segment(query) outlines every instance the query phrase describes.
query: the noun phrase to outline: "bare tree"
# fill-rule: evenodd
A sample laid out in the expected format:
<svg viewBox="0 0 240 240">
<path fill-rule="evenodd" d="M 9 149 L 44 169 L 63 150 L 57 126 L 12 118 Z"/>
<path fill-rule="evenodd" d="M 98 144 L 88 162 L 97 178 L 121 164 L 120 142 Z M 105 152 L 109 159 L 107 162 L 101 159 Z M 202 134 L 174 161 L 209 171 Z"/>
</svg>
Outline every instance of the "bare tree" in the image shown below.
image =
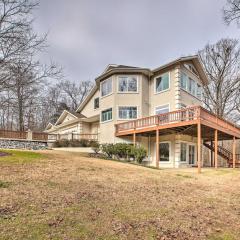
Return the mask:
<svg viewBox="0 0 240 240">
<path fill-rule="evenodd" d="M 8 66 L 14 59 L 19 57 L 24 58 L 34 54 L 34 51 L 37 51 L 43 48 L 46 36 L 40 37 L 32 31 L 32 18 L 31 14 L 34 8 L 38 6 L 38 2 L 33 0 L 0 0 L 0 90 L 5 87 L 5 83 L 9 81 Z"/>
<path fill-rule="evenodd" d="M 30 59 L 24 60 L 20 59 L 11 64 L 9 72 L 11 73 L 10 78 L 7 84 L 8 88 L 12 94 L 13 103 L 18 114 L 18 129 L 22 131 L 25 129 L 26 121 L 28 122 L 27 126 L 29 127 L 33 125 L 30 121 L 32 121 L 33 114 L 33 110 L 35 109 L 38 104 L 37 98 L 40 96 L 41 90 L 44 86 L 49 78 L 54 78 L 60 76 L 60 71 L 53 65 L 47 66 L 43 66 L 38 62 L 33 61 L 31 57 Z"/>
<path fill-rule="evenodd" d="M 90 81 L 79 81 L 78 83 L 72 82 L 68 80 L 63 80 L 65 81 L 61 81 L 58 85 L 61 90 L 64 98 L 65 96 L 65 101 L 72 111 L 76 110 L 78 106 L 83 100 L 89 92 L 92 87 L 93 87 L 93 83 Z"/>
<path fill-rule="evenodd" d="M 237 40 L 231 39 L 223 39 L 214 44 L 207 44 L 203 50 L 198 53 L 202 61 L 210 81 L 209 85 L 204 87 L 204 103 L 208 109 L 216 114 L 221 117 L 229 118 L 233 118 L 233 113 L 236 109 L 237 98 L 239 94 L 240 84 L 240 50 L 239 45 Z"/>
<path fill-rule="evenodd" d="M 239 26 L 240 24 L 240 0 L 227 0 L 227 3 L 224 9 L 223 10 L 223 16 L 225 23 L 229 25 L 232 22 L 236 22 Z"/>
</svg>

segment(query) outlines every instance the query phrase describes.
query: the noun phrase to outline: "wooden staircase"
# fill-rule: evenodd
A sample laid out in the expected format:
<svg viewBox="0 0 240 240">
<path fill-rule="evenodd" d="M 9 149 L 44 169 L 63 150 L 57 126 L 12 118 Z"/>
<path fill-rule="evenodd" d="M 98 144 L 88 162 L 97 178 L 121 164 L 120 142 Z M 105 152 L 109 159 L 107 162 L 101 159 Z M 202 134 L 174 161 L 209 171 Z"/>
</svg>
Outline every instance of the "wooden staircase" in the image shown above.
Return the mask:
<svg viewBox="0 0 240 240">
<path fill-rule="evenodd" d="M 218 145 L 217 148 L 217 152 L 219 156 L 220 156 L 227 161 L 228 165 L 228 167 L 232 167 L 233 165 L 233 153 L 225 148 L 221 146 Z M 215 144 L 213 143 L 212 145 L 206 142 L 204 142 L 203 145 L 209 149 L 213 151 L 215 151 Z M 240 167 L 240 154 L 236 154 L 236 167 Z"/>
</svg>

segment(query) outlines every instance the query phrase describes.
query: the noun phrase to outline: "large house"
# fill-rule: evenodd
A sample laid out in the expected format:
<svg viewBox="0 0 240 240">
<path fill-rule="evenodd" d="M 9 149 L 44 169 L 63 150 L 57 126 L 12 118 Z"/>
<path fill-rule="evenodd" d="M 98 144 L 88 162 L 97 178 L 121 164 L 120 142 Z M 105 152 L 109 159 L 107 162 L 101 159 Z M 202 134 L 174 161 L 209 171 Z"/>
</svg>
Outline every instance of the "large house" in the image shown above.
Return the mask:
<svg viewBox="0 0 240 240">
<path fill-rule="evenodd" d="M 147 150 L 148 156 L 146 160 L 150 165 L 165 167 L 176 167 L 198 165 L 199 171 L 202 164 L 201 160 L 202 156 L 201 148 L 202 144 L 208 147 L 215 152 L 215 166 L 217 166 L 217 154 L 221 155 L 221 151 L 220 147 L 215 149 L 213 142 L 232 139 L 235 147 L 235 139 L 240 137 L 240 129 L 232 123 L 217 117 L 201 107 L 202 103 L 202 90 L 204 86 L 208 84 L 208 79 L 198 56 L 190 56 L 186 57 L 182 57 L 152 70 L 145 68 L 135 67 L 120 65 L 109 65 L 102 74 L 95 79 L 95 85 L 88 95 L 75 112 L 64 111 L 55 124 L 49 124 L 45 130 L 50 134 L 58 134 L 59 138 L 63 137 L 96 138 L 101 143 L 110 143 L 125 142 L 143 146 Z M 228 161 L 236 164 L 236 155 L 228 156 Z"/>
</svg>

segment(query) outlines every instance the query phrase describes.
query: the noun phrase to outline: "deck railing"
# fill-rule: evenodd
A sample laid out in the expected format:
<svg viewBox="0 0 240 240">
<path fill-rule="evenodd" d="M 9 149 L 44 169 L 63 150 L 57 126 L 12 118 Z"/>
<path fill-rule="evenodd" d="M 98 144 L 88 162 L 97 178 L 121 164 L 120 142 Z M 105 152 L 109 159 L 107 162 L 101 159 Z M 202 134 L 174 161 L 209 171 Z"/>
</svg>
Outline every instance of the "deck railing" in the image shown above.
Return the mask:
<svg viewBox="0 0 240 240">
<path fill-rule="evenodd" d="M 196 106 L 197 107 L 192 107 L 184 109 L 182 109 L 170 112 L 151 116 L 134 120 L 121 123 L 115 125 L 116 129 L 116 133 L 120 133 L 122 131 L 126 131 L 135 129 L 139 129 L 148 127 L 152 127 L 162 125 L 173 123 L 175 123 L 185 121 L 189 121 L 197 119 L 200 115 L 200 107 Z"/>
<path fill-rule="evenodd" d="M 0 138 L 18 139 L 27 139 L 27 132 L 22 131 L 18 131 L 8 130 L 0 129 Z"/>
<path fill-rule="evenodd" d="M 240 135 L 240 129 L 234 124 L 224 119 L 218 117 L 207 110 L 200 106 L 191 107 L 170 112 L 138 119 L 125 122 L 119 123 L 115 125 L 116 134 L 126 133 L 133 130 L 139 130 L 152 127 L 164 125 L 177 123 L 195 120 L 200 119 L 219 126 L 227 130 L 234 132 L 238 132 Z"/>
<path fill-rule="evenodd" d="M 81 139 L 87 140 L 98 141 L 98 134 L 90 134 L 86 133 L 82 134 L 76 133 L 65 133 L 63 134 L 50 134 L 48 135 L 48 139 L 49 141 L 66 140 L 83 140 Z"/>
</svg>

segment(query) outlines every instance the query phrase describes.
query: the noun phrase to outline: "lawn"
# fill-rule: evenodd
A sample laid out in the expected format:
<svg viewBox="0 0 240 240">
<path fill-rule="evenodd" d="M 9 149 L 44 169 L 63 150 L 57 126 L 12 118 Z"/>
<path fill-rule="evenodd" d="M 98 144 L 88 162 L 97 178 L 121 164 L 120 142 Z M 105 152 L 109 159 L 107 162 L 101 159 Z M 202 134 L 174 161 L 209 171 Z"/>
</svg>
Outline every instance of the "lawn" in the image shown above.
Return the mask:
<svg viewBox="0 0 240 240">
<path fill-rule="evenodd" d="M 223 239 L 230 240 L 240 238 L 240 170 L 223 169 L 215 170 L 204 169 L 201 175 L 196 175 L 196 169 L 170 170 L 157 170 L 115 161 L 94 159 L 75 153 L 69 153 L 53 151 L 27 152 L 18 151 L 9 156 L 0 158 L 0 239 L 22 239 L 26 240 L 51 239 L 78 240 L 91 239 L 107 240 L 128 239 L 208 239 L 212 240 Z"/>
</svg>

